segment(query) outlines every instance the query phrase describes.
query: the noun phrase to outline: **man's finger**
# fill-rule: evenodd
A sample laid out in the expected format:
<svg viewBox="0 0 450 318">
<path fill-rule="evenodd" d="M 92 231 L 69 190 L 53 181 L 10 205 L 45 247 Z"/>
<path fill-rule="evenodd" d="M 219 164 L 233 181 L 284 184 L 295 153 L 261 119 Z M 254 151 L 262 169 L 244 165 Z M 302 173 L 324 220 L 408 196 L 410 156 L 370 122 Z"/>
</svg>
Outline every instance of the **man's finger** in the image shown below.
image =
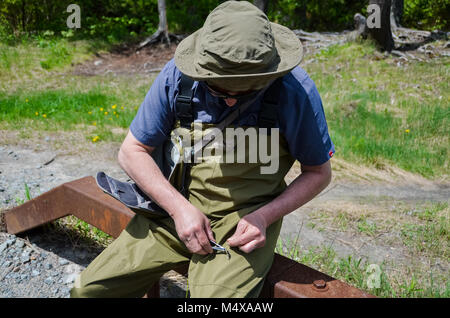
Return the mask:
<svg viewBox="0 0 450 318">
<path fill-rule="evenodd" d="M 196 236 L 199 243 L 203 251 L 204 251 L 207 253 L 212 253 L 213 251 L 210 243 L 206 233 L 202 231 L 203 232 L 196 233 Z"/>
<path fill-rule="evenodd" d="M 245 228 L 244 224 L 240 221 L 237 226 L 235 233 L 227 240 L 228 244 L 230 244 L 230 246 L 236 246 L 236 242 L 242 234 L 244 232 Z"/>
<path fill-rule="evenodd" d="M 233 247 L 237 246 L 241 246 L 246 244 L 252 241 L 253 237 L 247 232 L 243 232 L 239 233 L 236 233 L 231 237 L 227 240 L 228 244 Z"/>
<path fill-rule="evenodd" d="M 250 253 L 251 252 L 258 247 L 258 244 L 256 240 L 253 240 L 249 242 L 248 243 L 243 245 L 239 247 L 240 250 L 246 253 Z"/>
<path fill-rule="evenodd" d="M 216 242 L 215 241 L 214 234 L 209 224 L 208 224 L 204 227 L 206 227 L 206 232 L 208 236 L 209 240 Z"/>
<path fill-rule="evenodd" d="M 191 252 L 197 254 L 205 255 L 207 252 L 203 250 L 196 236 L 194 235 L 190 237 L 189 237 L 184 240 L 183 241 L 185 245 L 188 249 Z"/>
</svg>

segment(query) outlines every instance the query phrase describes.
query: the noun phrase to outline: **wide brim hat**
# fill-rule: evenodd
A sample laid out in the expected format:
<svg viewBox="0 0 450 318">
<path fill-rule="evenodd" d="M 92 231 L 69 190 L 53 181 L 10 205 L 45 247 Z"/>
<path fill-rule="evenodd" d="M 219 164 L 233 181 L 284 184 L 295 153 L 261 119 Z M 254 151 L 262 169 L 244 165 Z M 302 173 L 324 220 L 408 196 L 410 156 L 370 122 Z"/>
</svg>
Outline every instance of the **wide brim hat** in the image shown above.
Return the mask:
<svg viewBox="0 0 450 318">
<path fill-rule="evenodd" d="M 241 92 L 260 89 L 266 86 L 275 79 L 288 73 L 300 63 L 303 57 L 303 47 L 297 36 L 289 29 L 281 25 L 269 21 L 266 15 L 255 6 L 247 1 L 227 1 L 214 9 L 208 16 L 202 28 L 192 34 L 178 44 L 175 54 L 175 64 L 181 72 L 197 81 L 205 81 L 210 85 L 231 92 Z"/>
</svg>

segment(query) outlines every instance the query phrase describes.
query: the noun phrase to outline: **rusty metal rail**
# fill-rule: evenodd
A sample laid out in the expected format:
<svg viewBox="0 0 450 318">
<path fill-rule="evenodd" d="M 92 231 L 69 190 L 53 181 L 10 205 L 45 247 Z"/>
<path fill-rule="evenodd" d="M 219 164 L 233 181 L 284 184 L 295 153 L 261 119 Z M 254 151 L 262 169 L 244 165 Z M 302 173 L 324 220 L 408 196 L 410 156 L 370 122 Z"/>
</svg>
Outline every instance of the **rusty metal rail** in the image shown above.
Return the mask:
<svg viewBox="0 0 450 318">
<path fill-rule="evenodd" d="M 73 215 L 96 227 L 115 238 L 119 235 L 134 215 L 132 211 L 118 201 L 101 191 L 97 186 L 93 177 L 87 177 L 63 184 L 19 206 L 5 212 L 4 217 L 8 233 L 15 234 L 29 230 L 68 215 Z M 364 298 L 373 296 L 332 277 L 280 255 L 276 254 L 273 264 L 264 285 L 261 297 L 290 298 L 362 297 Z M 149 292 L 150 297 L 159 297 L 159 284 L 156 284 Z M 179 273 L 186 274 L 188 268 L 184 267 L 177 270 Z"/>
</svg>

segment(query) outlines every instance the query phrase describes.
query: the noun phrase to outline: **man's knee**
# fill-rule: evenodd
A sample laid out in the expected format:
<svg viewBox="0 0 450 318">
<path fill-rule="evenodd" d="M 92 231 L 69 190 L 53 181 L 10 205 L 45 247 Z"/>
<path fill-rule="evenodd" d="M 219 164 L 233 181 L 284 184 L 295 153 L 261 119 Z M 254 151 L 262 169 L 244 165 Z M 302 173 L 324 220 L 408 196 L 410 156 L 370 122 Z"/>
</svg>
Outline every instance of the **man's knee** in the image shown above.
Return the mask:
<svg viewBox="0 0 450 318">
<path fill-rule="evenodd" d="M 81 284 L 81 275 L 78 275 L 75 280 L 74 285 L 70 292 L 70 297 L 73 298 L 97 298 L 102 297 L 104 290 L 102 286 L 96 285 L 85 285 Z"/>
</svg>

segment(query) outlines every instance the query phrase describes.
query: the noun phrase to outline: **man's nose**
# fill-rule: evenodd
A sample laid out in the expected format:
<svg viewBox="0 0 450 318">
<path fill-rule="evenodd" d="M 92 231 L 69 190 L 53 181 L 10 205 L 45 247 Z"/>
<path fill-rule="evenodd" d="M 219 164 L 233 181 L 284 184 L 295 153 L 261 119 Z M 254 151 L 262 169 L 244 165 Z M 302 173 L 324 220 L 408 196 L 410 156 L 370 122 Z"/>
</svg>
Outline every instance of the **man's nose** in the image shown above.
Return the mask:
<svg viewBox="0 0 450 318">
<path fill-rule="evenodd" d="M 237 99 L 231 98 L 227 98 L 226 97 L 225 102 L 227 105 L 227 106 L 231 107 L 235 105 L 237 101 Z"/>
</svg>

